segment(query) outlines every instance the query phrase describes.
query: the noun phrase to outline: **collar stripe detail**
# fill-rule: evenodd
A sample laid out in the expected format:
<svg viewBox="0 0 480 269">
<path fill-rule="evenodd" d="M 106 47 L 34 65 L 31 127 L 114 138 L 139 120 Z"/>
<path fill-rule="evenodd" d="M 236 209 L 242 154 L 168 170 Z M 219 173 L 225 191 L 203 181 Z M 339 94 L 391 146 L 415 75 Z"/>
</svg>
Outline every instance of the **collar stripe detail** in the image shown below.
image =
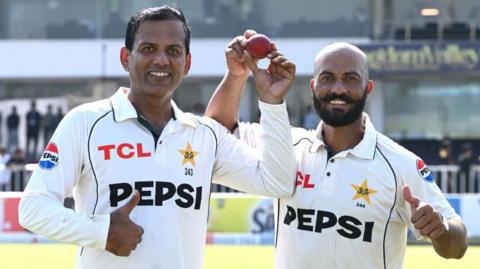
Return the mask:
<svg viewBox="0 0 480 269">
<path fill-rule="evenodd" d="M 114 106 L 111 99 L 109 101 L 111 108 L 111 110 L 113 114 L 113 119 L 115 122 L 119 122 L 118 121 L 116 118 Z"/>
</svg>

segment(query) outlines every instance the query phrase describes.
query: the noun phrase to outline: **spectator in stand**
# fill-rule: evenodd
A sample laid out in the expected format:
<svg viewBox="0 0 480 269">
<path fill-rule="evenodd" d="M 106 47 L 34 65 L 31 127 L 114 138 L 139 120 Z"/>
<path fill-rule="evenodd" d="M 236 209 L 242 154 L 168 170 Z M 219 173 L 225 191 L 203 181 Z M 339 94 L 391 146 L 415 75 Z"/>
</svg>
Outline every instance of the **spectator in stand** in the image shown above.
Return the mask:
<svg viewBox="0 0 480 269">
<path fill-rule="evenodd" d="M 453 165 L 454 163 L 454 158 L 452 155 L 452 145 L 451 141 L 447 138 L 444 138 L 442 141 L 438 152 L 439 164 L 444 165 Z"/>
<path fill-rule="evenodd" d="M 36 103 L 33 99 L 31 102 L 31 106 L 30 110 L 26 113 L 26 132 L 27 136 L 26 145 L 26 157 L 28 161 L 33 161 L 37 158 L 36 153 L 37 155 L 37 150 L 39 133 L 41 121 L 41 115 L 36 109 Z"/>
<path fill-rule="evenodd" d="M 462 146 L 462 150 L 457 159 L 460 168 L 457 183 L 458 181 L 459 187 L 459 192 L 473 192 L 469 188 L 471 183 L 470 182 L 471 178 L 470 178 L 472 166 L 476 163 L 476 158 L 473 151 L 471 143 L 464 143 Z"/>
<path fill-rule="evenodd" d="M 62 108 L 60 105 L 57 109 L 56 119 L 55 124 L 55 128 L 54 128 L 55 130 L 62 119 L 63 119 L 64 115 L 62 109 Z"/>
<path fill-rule="evenodd" d="M 454 157 L 452 151 L 452 143 L 448 138 L 444 138 L 441 142 L 440 149 L 439 147 L 438 154 L 438 161 L 437 159 L 438 164 L 443 165 L 454 165 L 455 163 Z M 447 173 L 446 178 L 442 178 L 441 180 L 446 180 L 447 184 L 447 190 L 443 190 L 449 192 L 453 192 L 458 190 L 454 189 L 452 185 L 452 181 L 456 179 L 453 178 L 453 172 L 449 170 Z M 437 184 L 442 185 L 438 181 Z"/>
<path fill-rule="evenodd" d="M 20 119 L 18 115 L 16 106 L 12 106 L 12 110 L 10 114 L 8 115 L 7 119 L 8 149 L 7 149 L 10 153 L 17 148 L 19 144 L 18 141 L 18 130 Z"/>
<path fill-rule="evenodd" d="M 46 147 L 46 146 L 50 140 L 58 124 L 57 120 L 57 116 L 53 114 L 52 104 L 47 105 L 47 111 L 45 115 L 43 117 L 42 123 L 44 130 L 44 147 Z"/>
<path fill-rule="evenodd" d="M 24 173 L 26 161 L 24 156 L 24 152 L 19 148 L 17 148 L 14 153 L 11 159 L 7 162 L 7 166 L 10 170 L 11 172 L 10 185 L 11 191 L 23 191 L 25 186 L 24 177 L 25 173 Z"/>
<path fill-rule="evenodd" d="M 7 191 L 8 182 L 10 177 L 10 172 L 6 165 L 8 165 L 7 164 L 11 157 L 4 147 L 0 147 L 0 191 Z"/>
</svg>

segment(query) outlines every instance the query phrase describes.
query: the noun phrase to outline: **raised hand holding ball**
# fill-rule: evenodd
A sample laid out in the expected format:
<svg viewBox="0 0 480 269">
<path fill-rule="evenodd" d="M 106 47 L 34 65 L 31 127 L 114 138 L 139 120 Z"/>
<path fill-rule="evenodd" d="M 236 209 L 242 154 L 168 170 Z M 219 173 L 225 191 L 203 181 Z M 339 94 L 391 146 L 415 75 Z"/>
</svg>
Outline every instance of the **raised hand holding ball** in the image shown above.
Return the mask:
<svg viewBox="0 0 480 269">
<path fill-rule="evenodd" d="M 268 37 L 262 34 L 255 34 L 248 38 L 246 45 L 246 49 L 252 57 L 257 59 L 261 59 L 265 58 L 268 54 L 272 52 L 272 43 Z"/>
</svg>

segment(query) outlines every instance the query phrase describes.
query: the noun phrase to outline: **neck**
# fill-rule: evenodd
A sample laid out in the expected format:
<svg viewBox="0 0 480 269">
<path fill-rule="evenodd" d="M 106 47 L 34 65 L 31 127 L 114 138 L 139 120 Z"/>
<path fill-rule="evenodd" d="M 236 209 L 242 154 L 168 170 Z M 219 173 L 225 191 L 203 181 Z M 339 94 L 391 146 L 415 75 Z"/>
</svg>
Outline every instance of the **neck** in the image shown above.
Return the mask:
<svg viewBox="0 0 480 269">
<path fill-rule="evenodd" d="M 355 147 L 362 139 L 364 135 L 365 131 L 365 124 L 362 116 L 354 122 L 346 126 L 338 127 L 334 127 L 323 123 L 323 127 L 322 131 L 324 141 L 332 150 L 334 154 Z"/>
<path fill-rule="evenodd" d="M 162 98 L 147 96 L 141 96 L 137 93 L 131 90 L 130 90 L 128 94 L 128 98 L 139 114 L 143 116 L 143 118 L 148 121 L 159 135 L 164 127 L 173 116 L 173 110 L 171 104 L 171 95 L 160 97 Z"/>
</svg>

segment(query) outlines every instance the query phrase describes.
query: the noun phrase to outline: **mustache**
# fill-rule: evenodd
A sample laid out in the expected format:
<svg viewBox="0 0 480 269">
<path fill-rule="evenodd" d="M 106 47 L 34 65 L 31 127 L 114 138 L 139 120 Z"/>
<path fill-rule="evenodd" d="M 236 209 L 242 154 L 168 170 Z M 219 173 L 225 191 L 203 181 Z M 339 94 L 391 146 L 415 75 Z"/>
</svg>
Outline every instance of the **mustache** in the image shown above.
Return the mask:
<svg viewBox="0 0 480 269">
<path fill-rule="evenodd" d="M 340 94 L 331 93 L 321 98 L 324 102 L 329 102 L 333 100 L 338 99 L 346 102 L 349 103 L 353 102 L 353 99 L 345 94 L 344 93 Z"/>
</svg>

